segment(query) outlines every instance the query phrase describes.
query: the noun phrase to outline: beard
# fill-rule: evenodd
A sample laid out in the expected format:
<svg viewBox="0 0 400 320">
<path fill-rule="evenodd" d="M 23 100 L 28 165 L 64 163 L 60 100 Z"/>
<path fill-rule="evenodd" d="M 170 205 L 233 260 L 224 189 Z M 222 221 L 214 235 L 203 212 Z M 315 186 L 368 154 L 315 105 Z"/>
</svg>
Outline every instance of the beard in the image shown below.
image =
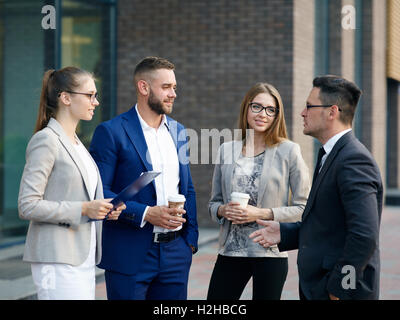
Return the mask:
<svg viewBox="0 0 400 320">
<path fill-rule="evenodd" d="M 157 98 L 153 93 L 151 89 L 150 88 L 150 92 L 148 100 L 148 104 L 151 110 L 158 114 L 158 115 L 162 115 L 166 113 L 167 113 L 167 111 L 163 106 L 162 101 Z M 170 113 L 169 111 L 168 113 Z"/>
</svg>

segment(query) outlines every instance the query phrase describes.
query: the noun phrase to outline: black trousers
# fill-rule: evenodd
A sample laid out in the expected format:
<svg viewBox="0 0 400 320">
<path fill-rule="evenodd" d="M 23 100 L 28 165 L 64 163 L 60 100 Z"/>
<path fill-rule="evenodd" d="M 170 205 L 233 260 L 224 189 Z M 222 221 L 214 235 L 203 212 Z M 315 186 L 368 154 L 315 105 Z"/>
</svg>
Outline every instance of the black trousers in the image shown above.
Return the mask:
<svg viewBox="0 0 400 320">
<path fill-rule="evenodd" d="M 209 300 L 238 300 L 251 277 L 253 277 L 253 300 L 279 300 L 281 295 L 288 271 L 288 258 L 274 258 L 264 257 L 260 258 L 242 257 L 231 257 L 218 255 L 210 281 L 207 298 Z"/>
</svg>

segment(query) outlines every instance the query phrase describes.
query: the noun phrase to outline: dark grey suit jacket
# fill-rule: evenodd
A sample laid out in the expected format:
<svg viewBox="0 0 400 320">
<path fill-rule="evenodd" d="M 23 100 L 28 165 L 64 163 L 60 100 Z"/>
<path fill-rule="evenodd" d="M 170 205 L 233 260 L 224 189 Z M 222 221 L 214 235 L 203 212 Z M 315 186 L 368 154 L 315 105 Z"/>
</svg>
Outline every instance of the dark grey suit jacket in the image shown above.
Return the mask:
<svg viewBox="0 0 400 320">
<path fill-rule="evenodd" d="M 377 165 L 370 153 L 354 136 L 351 131 L 339 139 L 328 156 L 321 170 L 313 184 L 301 222 L 288 224 L 281 223 L 281 242 L 278 249 L 283 250 L 299 249 L 298 256 L 298 264 L 300 287 L 306 299 L 329 299 L 328 292 L 342 299 L 379 299 L 379 289 L 380 262 L 379 253 L 379 232 L 382 208 L 383 187 L 379 170 Z"/>
</svg>

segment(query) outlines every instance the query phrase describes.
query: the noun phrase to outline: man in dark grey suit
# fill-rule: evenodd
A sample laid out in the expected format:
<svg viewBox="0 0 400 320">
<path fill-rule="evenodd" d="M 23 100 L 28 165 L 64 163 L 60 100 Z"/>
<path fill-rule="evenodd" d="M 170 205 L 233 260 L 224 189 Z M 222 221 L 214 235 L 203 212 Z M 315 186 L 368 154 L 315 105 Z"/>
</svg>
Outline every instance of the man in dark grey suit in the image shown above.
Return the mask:
<svg viewBox="0 0 400 320">
<path fill-rule="evenodd" d="M 301 114 L 304 120 L 304 134 L 312 136 L 319 140 L 322 144 L 314 174 L 313 183 L 301 222 L 295 223 L 281 223 L 257 220 L 259 224 L 266 226 L 250 235 L 252 239 L 265 247 L 277 244 L 281 251 L 298 249 L 299 290 L 301 299 L 379 299 L 380 260 L 379 255 L 379 230 L 381 217 L 383 188 L 379 169 L 371 154 L 351 132 L 352 122 L 361 91 L 354 83 L 335 76 L 324 76 L 313 79 L 313 88 L 308 98 L 306 107 Z"/>
</svg>

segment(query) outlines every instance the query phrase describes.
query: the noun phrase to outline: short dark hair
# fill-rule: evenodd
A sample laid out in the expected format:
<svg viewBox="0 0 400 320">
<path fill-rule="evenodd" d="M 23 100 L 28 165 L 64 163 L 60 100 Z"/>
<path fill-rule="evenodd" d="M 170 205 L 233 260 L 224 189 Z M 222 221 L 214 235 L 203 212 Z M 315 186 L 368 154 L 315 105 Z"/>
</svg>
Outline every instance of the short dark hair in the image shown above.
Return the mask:
<svg viewBox="0 0 400 320">
<path fill-rule="evenodd" d="M 139 76 L 142 76 L 143 74 L 151 72 L 160 69 L 165 69 L 174 70 L 175 68 L 174 64 L 167 60 L 168 59 L 153 56 L 149 56 L 140 61 L 135 68 L 134 73 L 134 79 L 135 85 L 139 79 Z"/>
<path fill-rule="evenodd" d="M 338 76 L 332 75 L 323 75 L 325 76 L 316 77 L 313 81 L 313 86 L 319 88 L 320 92 L 319 97 L 322 103 L 328 105 L 337 105 L 342 111 L 339 118 L 343 123 L 351 125 L 353 120 L 356 108 L 360 98 L 362 92 L 358 86 L 354 83 Z"/>
</svg>

